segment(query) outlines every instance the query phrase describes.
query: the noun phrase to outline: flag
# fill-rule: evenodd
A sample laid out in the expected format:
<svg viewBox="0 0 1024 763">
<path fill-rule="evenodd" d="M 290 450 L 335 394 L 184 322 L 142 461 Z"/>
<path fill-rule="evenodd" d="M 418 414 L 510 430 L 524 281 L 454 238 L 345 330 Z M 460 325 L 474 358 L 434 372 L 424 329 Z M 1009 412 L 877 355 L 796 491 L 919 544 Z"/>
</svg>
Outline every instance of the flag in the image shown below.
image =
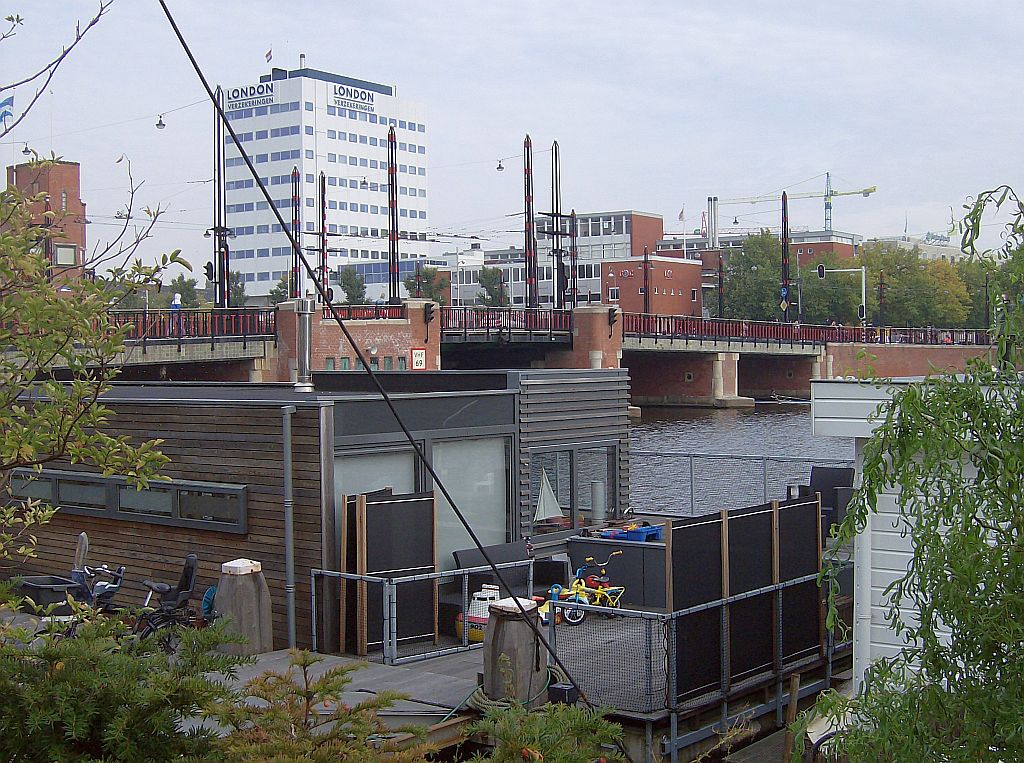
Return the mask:
<svg viewBox="0 0 1024 763">
<path fill-rule="evenodd" d="M 266 52 L 265 56 L 266 60 L 267 63 L 271 62 L 272 58 L 272 47 Z"/>
<path fill-rule="evenodd" d="M 0 101 L 0 121 L 4 121 L 14 116 L 14 96 L 12 95 Z"/>
</svg>

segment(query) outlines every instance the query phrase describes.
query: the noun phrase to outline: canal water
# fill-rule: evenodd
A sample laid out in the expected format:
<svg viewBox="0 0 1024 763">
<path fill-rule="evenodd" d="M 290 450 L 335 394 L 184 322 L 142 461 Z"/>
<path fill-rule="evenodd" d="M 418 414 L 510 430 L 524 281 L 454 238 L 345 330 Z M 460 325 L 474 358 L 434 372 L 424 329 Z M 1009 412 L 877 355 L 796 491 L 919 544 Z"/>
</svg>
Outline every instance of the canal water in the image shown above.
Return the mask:
<svg viewBox="0 0 1024 763">
<path fill-rule="evenodd" d="M 635 512 L 659 512 L 693 515 L 785 498 L 787 485 L 807 482 L 812 464 L 850 466 L 854 457 L 853 439 L 815 436 L 811 432 L 810 405 L 761 404 L 747 409 L 667 408 L 645 408 L 641 419 L 631 424 L 631 506 Z"/>
</svg>

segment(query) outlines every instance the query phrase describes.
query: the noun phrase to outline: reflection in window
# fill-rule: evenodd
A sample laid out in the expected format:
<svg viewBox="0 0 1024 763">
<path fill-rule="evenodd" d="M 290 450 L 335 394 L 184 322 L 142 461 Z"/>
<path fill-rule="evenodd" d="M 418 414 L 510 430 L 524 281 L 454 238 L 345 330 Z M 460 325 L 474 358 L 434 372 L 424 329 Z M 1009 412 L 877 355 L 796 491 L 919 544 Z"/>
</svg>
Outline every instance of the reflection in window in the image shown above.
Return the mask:
<svg viewBox="0 0 1024 763">
<path fill-rule="evenodd" d="M 195 490 L 180 490 L 178 495 L 179 499 L 179 518 L 206 521 L 230 523 L 234 524 L 239 522 L 241 513 L 239 495 L 228 495 L 197 489 Z"/>
<path fill-rule="evenodd" d="M 100 483 L 79 481 L 61 478 L 58 482 L 58 503 L 87 508 L 105 509 L 107 505 L 105 485 Z"/>
<path fill-rule="evenodd" d="M 123 512 L 158 515 L 163 516 L 173 516 L 174 493 L 173 489 L 155 488 L 137 490 L 129 486 L 121 486 L 119 490 L 118 511 Z"/>
<path fill-rule="evenodd" d="M 577 509 L 576 526 L 600 523 L 606 520 L 614 508 L 615 450 L 613 446 L 579 450 L 576 454 L 575 478 L 576 482 L 576 505 Z M 595 495 L 597 498 L 595 511 Z"/>
<path fill-rule="evenodd" d="M 531 453 L 531 505 L 536 532 L 543 533 L 571 527 L 570 509 L 572 502 L 571 485 L 571 451 L 562 451 L 558 452 Z"/>
<path fill-rule="evenodd" d="M 13 475 L 10 482 L 10 490 L 12 495 L 18 498 L 28 498 L 51 502 L 53 498 L 53 484 L 51 480 L 44 478 Z"/>
</svg>

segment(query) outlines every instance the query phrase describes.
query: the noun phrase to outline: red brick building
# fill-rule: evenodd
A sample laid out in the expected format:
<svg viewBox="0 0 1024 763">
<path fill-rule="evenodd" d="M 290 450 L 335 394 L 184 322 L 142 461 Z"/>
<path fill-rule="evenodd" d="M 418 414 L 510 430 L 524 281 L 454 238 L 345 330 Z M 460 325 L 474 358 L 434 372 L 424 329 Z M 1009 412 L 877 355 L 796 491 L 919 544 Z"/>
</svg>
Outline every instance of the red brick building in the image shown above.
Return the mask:
<svg viewBox="0 0 1024 763">
<path fill-rule="evenodd" d="M 56 160 L 42 166 L 26 163 L 7 167 L 7 184 L 17 188 L 29 196 L 45 195 L 45 199 L 32 204 L 33 224 L 48 225 L 56 233 L 48 243 L 47 251 L 54 276 L 58 278 L 80 277 L 86 256 L 86 205 L 81 199 L 80 165 L 76 162 Z M 48 210 L 54 213 L 53 219 L 48 224 L 45 214 Z"/>
<path fill-rule="evenodd" d="M 647 313 L 698 316 L 702 315 L 701 261 L 668 256 L 662 253 L 652 254 L 645 260 L 641 251 L 640 256 L 623 259 L 607 260 L 601 263 L 601 280 L 603 301 L 618 305 L 625 312 L 644 312 L 645 264 L 648 269 L 647 276 L 647 286 L 650 290 Z"/>
</svg>

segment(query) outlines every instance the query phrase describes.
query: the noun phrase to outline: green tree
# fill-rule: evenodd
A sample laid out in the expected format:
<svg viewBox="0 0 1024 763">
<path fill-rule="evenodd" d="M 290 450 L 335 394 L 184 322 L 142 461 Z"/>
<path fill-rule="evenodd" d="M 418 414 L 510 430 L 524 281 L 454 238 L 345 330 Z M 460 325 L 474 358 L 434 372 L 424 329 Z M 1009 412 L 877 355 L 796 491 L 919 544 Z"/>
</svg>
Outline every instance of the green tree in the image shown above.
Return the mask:
<svg viewBox="0 0 1024 763">
<path fill-rule="evenodd" d="M 852 267 L 848 260 L 842 260 L 832 253 L 828 253 L 803 266 L 801 271 L 803 307 L 803 320 L 810 324 L 827 325 L 833 321 L 847 325 L 853 325 L 859 322 L 857 307 L 860 301 L 860 283 L 858 274 L 827 274 L 825 279 L 819 279 L 816 269 L 818 264 L 824 264 L 827 269 Z"/>
<path fill-rule="evenodd" d="M 451 285 L 450 277 L 446 274 L 441 273 L 436 267 L 424 266 L 417 272 L 410 273 L 404 280 L 403 284 L 408 294 L 414 297 L 418 291 L 422 298 L 433 301 L 441 305 L 447 304 L 445 293 Z"/>
<path fill-rule="evenodd" d="M 358 272 L 354 266 L 349 265 L 341 269 L 338 280 L 339 285 L 345 296 L 344 304 L 357 305 L 361 305 L 366 304 L 366 292 L 365 283 L 362 275 Z"/>
<path fill-rule="evenodd" d="M 287 272 L 268 294 L 268 304 L 275 305 L 290 299 L 289 290 L 289 280 Z"/>
<path fill-rule="evenodd" d="M 724 280 L 724 317 L 757 320 L 777 320 L 780 316 L 781 242 L 767 230 L 755 235 L 749 236 L 744 242 L 742 251 L 731 254 L 725 267 Z"/>
<path fill-rule="evenodd" d="M 999 271 L 995 263 L 988 259 L 966 259 L 957 263 L 956 267 L 959 277 L 964 284 L 971 303 L 963 325 L 969 328 L 989 328 L 986 324 L 986 316 L 987 298 L 998 289 L 998 275 Z M 989 321 L 992 315 L 989 310 Z"/>
<path fill-rule="evenodd" d="M 230 732 L 217 743 L 217 759 L 226 763 L 244 763 L 250 761 L 329 763 L 344 761 L 372 763 L 383 760 L 406 763 L 425 760 L 426 747 L 421 744 L 401 746 L 389 738 L 394 732 L 380 718 L 377 712 L 390 707 L 403 696 L 389 691 L 380 692 L 355 705 L 349 706 L 342 699 L 359 664 L 339 665 L 313 676 L 324 658 L 306 651 L 292 650 L 287 673 L 269 672 L 249 680 L 239 693 L 211 704 L 205 714 Z"/>
<path fill-rule="evenodd" d="M 111 267 L 106 278 L 60 277 L 61 289 L 55 288 L 42 248 L 53 228 L 33 224 L 32 204 L 41 202 L 11 186 L 0 192 L 0 218 L 6 222 L 0 241 L 0 345 L 8 350 L 0 355 L 0 508 L 0 558 L 31 553 L 33 531 L 53 510 L 12 494 L 12 477 L 16 469 L 39 469 L 56 461 L 88 465 L 105 474 L 121 474 L 144 486 L 166 460 L 157 450 L 159 440 L 137 443 L 104 432 L 111 413 L 100 401 L 118 372 L 117 359 L 124 350 L 125 329 L 118 326 L 110 313 L 122 299 L 155 282 L 169 265 L 187 265 L 176 252 L 162 256 L 157 266 L 143 266 L 138 260 L 128 267 Z M 129 261 L 144 235 L 113 240 L 92 262 Z M 55 381 L 58 369 L 67 382 Z"/>
<path fill-rule="evenodd" d="M 231 271 L 228 279 L 229 287 L 229 305 L 232 307 L 244 307 L 248 298 L 246 292 L 245 281 L 241 272 Z"/>
<path fill-rule="evenodd" d="M 471 726 L 470 732 L 485 734 L 492 740 L 494 750 L 488 755 L 478 755 L 472 760 L 505 763 L 541 762 L 546 763 L 591 763 L 596 760 L 623 760 L 622 756 L 609 750 L 622 741 L 622 730 L 619 725 L 607 720 L 601 711 L 577 705 L 548 704 L 532 713 L 518 703 L 512 703 L 509 708 L 489 709 L 482 719 Z"/>
<path fill-rule="evenodd" d="M 183 308 L 197 308 L 201 306 L 201 302 L 197 288 L 197 280 L 193 278 L 186 278 L 183 274 L 179 274 L 161 289 L 158 295 L 151 295 L 151 307 L 156 307 L 154 300 L 160 303 L 160 306 L 165 308 L 169 306 L 176 292 L 181 295 L 181 303 Z"/>
<path fill-rule="evenodd" d="M 503 307 L 506 301 L 503 280 L 503 272 L 501 268 L 484 266 L 479 270 L 478 282 L 484 293 L 479 298 L 480 304 L 490 307 Z"/>
<path fill-rule="evenodd" d="M 119 763 L 208 760 L 215 734 L 209 729 L 186 732 L 186 724 L 205 706 L 230 694 L 219 674 L 232 676 L 243 659 L 216 651 L 215 647 L 225 642 L 220 628 L 182 629 L 178 651 L 172 655 L 161 649 L 155 638 L 139 640 L 121 620 L 83 613 L 74 638 L 63 637 L 61 622 L 39 637 L 9 623 L 0 624 L 0 759 L 7 761 L 59 761 Z"/>
<path fill-rule="evenodd" d="M 1024 308 L 1012 301 L 996 327 L 998 348 L 994 358 L 974 359 L 962 375 L 944 374 L 895 390 L 876 416 L 876 430 L 864 447 L 862 487 L 855 493 L 846 518 L 835 531 L 835 549 L 848 544 L 867 527 L 883 493 L 896 493 L 895 510 L 907 529 L 912 557 L 906 572 L 888 586 L 884 593 L 889 625 L 907 644 L 896 656 L 877 660 L 868 669 L 862 690 L 852 698 L 832 692 L 820 696 L 816 710 L 841 727 L 830 746 L 849 761 L 940 761 L 963 762 L 1024 760 L 1022 713 L 1024 706 L 1024 552 L 1024 394 L 1017 369 L 1024 367 Z M 1004 247 L 996 255 L 1006 258 L 1024 242 L 1024 203 L 1007 187 L 981 194 L 961 223 L 964 251 L 977 257 L 976 244 L 986 210 L 1009 211 Z M 1018 274 L 1009 274 L 1011 286 L 1024 286 Z M 836 624 L 835 603 L 830 601 L 829 624 Z"/>
<path fill-rule="evenodd" d="M 868 316 L 877 316 L 877 286 L 879 273 L 884 273 L 885 299 L 884 323 L 895 326 L 932 326 L 953 327 L 962 325 L 970 310 L 971 300 L 967 289 L 956 268 L 946 262 L 924 260 L 916 248 L 909 250 L 890 245 L 873 242 L 864 246 L 857 263 L 868 267 Z"/>
</svg>

